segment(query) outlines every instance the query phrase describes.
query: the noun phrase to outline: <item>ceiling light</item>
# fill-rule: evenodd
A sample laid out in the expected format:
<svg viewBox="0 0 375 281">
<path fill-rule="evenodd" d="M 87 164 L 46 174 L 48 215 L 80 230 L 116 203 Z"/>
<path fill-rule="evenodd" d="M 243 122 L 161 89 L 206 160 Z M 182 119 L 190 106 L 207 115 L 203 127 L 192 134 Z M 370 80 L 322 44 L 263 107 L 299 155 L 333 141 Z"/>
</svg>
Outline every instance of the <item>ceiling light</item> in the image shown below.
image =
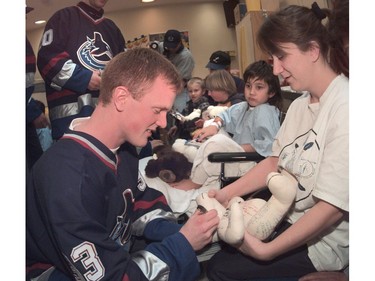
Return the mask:
<svg viewBox="0 0 375 281">
<path fill-rule="evenodd" d="M 154 0 L 142 0 L 143 4 L 144 3 L 154 2 Z"/>
</svg>

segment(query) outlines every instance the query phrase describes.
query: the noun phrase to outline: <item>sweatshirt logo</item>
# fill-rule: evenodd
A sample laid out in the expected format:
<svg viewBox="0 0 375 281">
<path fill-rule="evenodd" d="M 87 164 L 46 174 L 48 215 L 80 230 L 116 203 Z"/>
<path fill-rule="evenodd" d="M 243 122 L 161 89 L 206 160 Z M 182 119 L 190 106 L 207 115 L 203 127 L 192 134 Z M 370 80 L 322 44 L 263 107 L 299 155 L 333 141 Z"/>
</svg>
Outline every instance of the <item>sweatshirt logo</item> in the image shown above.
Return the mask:
<svg viewBox="0 0 375 281">
<path fill-rule="evenodd" d="M 92 71 L 104 69 L 105 65 L 113 58 L 113 55 L 110 47 L 103 39 L 102 35 L 98 32 L 94 32 L 92 39 L 87 35 L 87 40 L 78 48 L 77 52 L 77 56 L 82 65 L 86 68 Z"/>
</svg>

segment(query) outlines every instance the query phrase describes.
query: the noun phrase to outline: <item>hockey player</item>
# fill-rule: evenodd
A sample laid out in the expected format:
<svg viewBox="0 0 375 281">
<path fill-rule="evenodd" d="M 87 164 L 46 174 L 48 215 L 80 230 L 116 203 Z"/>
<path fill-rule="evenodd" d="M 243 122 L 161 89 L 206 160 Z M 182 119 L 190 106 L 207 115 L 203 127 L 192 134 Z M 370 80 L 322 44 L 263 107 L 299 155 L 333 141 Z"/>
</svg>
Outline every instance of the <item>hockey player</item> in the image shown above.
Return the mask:
<svg viewBox="0 0 375 281">
<path fill-rule="evenodd" d="M 135 148 L 146 145 L 148 138 L 158 127 L 166 127 L 166 114 L 172 107 L 176 95 L 182 87 L 182 80 L 174 66 L 160 54 L 148 48 L 135 48 L 119 54 L 106 66 L 102 76 L 101 91 L 98 103 L 91 117 L 74 119 L 67 133 L 47 151 L 34 166 L 27 188 L 27 252 L 29 277 L 33 277 L 36 269 L 49 269 L 43 273 L 50 277 L 42 280 L 55 280 L 63 277 L 79 280 L 153 280 L 192 281 L 197 279 L 200 270 L 195 251 L 201 249 L 212 240 L 212 233 L 216 230 L 219 220 L 215 210 L 203 214 L 198 211 L 182 226 L 178 224 L 166 202 L 166 198 L 160 192 L 148 187 L 138 171 L 138 156 Z"/>
<path fill-rule="evenodd" d="M 90 116 L 97 102 L 101 78 L 100 75 L 106 64 L 117 54 L 125 50 L 125 41 L 119 28 L 110 20 L 103 16 L 103 8 L 108 0 L 84 0 L 76 5 L 59 10 L 50 18 L 46 25 L 41 42 L 37 58 L 37 65 L 40 73 L 45 82 L 46 93 L 52 129 L 52 137 L 56 140 L 60 138 L 66 130 L 73 119 L 77 117 Z"/>
</svg>

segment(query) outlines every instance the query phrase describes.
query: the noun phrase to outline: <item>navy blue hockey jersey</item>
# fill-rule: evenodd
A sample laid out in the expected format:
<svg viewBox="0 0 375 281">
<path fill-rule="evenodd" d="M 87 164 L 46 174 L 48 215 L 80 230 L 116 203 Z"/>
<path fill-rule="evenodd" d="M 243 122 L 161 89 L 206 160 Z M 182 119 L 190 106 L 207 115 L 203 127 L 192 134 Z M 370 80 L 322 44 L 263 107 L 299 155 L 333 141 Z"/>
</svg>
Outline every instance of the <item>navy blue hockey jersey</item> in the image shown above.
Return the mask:
<svg viewBox="0 0 375 281">
<path fill-rule="evenodd" d="M 92 91 L 87 88 L 93 71 L 103 70 L 108 62 L 117 54 L 125 50 L 125 40 L 119 28 L 110 20 L 103 16 L 104 10 L 98 11 L 80 1 L 77 6 L 67 7 L 56 12 L 49 20 L 46 25 L 41 42 L 37 58 L 38 69 L 45 82 L 46 92 L 52 128 L 52 135 L 54 139 L 59 139 L 67 129 L 71 121 L 77 117 L 90 116 L 96 104 L 99 90 Z"/>
<path fill-rule="evenodd" d="M 184 236 L 179 232 L 180 226 L 176 223 L 164 196 L 158 191 L 147 186 L 138 170 L 138 158 L 135 148 L 128 144 L 123 144 L 115 154 L 96 139 L 84 133 L 69 131 L 43 155 L 35 165 L 28 181 L 26 197 L 27 257 L 29 264 L 38 263 L 54 265 L 67 274 L 74 275 L 79 280 L 165 280 L 182 281 L 195 280 L 199 273 L 199 265 L 194 251 Z M 148 242 L 144 249 L 134 252 L 130 251 L 135 237 L 142 237 Z"/>
</svg>

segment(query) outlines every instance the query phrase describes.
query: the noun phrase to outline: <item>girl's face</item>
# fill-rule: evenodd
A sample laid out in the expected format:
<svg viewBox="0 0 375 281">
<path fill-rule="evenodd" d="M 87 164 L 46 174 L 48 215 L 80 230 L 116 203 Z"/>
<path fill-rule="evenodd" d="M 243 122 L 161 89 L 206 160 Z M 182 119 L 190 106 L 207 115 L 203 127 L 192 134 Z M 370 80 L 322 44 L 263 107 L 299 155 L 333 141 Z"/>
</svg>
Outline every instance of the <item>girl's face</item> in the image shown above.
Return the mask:
<svg viewBox="0 0 375 281">
<path fill-rule="evenodd" d="M 253 107 L 257 106 L 261 104 L 267 103 L 269 99 L 270 98 L 274 96 L 274 93 L 269 93 L 269 87 L 267 83 L 262 79 L 258 80 L 258 77 L 252 77 L 254 78 L 249 78 L 245 85 L 245 89 L 244 91 L 245 97 L 249 105 Z"/>
<path fill-rule="evenodd" d="M 298 46 L 292 43 L 283 43 L 279 45 L 281 52 L 277 54 L 272 54 L 273 64 L 273 71 L 274 75 L 281 75 L 284 80 L 288 83 L 292 89 L 296 91 L 300 91 L 309 90 L 312 82 L 314 82 L 311 78 L 314 71 L 313 67 L 314 65 L 314 59 L 316 62 L 316 56 L 312 50 L 309 50 L 305 52 L 301 51 Z"/>
<path fill-rule="evenodd" d="M 216 90 L 209 90 L 208 93 L 208 95 L 212 97 L 212 98 L 215 102 L 222 103 L 227 101 L 229 96 L 227 92 L 226 91 Z"/>
<path fill-rule="evenodd" d="M 188 90 L 189 96 L 193 103 L 194 103 L 198 102 L 200 98 L 204 95 L 204 93 L 203 89 L 199 83 L 193 83 L 192 85 L 188 87 Z"/>
</svg>

